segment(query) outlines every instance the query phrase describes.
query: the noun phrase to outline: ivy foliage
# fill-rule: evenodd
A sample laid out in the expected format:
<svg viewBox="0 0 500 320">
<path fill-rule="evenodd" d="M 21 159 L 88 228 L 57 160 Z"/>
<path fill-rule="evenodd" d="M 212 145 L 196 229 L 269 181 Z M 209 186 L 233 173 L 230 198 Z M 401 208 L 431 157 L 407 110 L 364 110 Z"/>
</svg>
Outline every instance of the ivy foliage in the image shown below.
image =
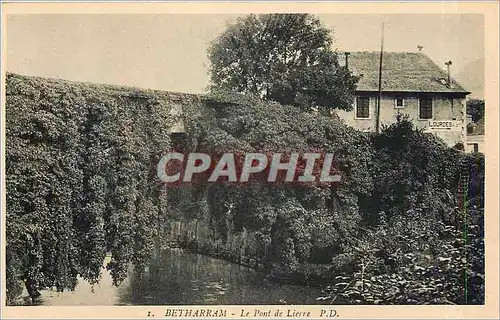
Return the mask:
<svg viewBox="0 0 500 320">
<path fill-rule="evenodd" d="M 7 278 L 8 299 L 11 304 L 22 290 L 21 279 L 33 298 L 41 288 L 55 287 L 59 290 L 75 288 L 78 276 L 92 283 L 98 282 L 106 253 L 112 254 L 108 267 L 117 285 L 127 276 L 128 265 L 132 263 L 140 274 L 150 260 L 158 233 L 171 219 L 208 221 L 211 230 L 208 242 L 226 249 L 225 257 L 240 254 L 243 247 L 264 262 L 270 276 L 292 278 L 302 273 L 304 265 L 323 265 L 334 280 L 322 299 L 338 299 L 352 303 L 412 304 L 425 303 L 484 303 L 484 157 L 480 154 L 467 155 L 447 147 L 437 138 L 414 129 L 410 121 L 403 119 L 384 129 L 380 135 L 362 133 L 344 124 L 340 119 L 261 99 L 254 95 L 215 90 L 206 97 L 177 96 L 169 93 L 108 86 L 84 84 L 7 74 L 6 94 Z M 192 185 L 188 187 L 165 189 L 156 179 L 156 166 L 161 156 L 175 143 L 185 151 L 246 153 L 251 152 L 277 153 L 322 151 L 335 154 L 334 166 L 342 175 L 341 183 L 300 185 L 260 183 L 237 186 L 221 183 Z M 172 141 L 168 130 L 180 117 L 170 114 L 179 99 L 184 99 L 182 117 L 188 134 L 178 141 Z M 459 194 L 460 176 L 465 167 L 468 173 L 466 188 Z"/>
<path fill-rule="evenodd" d="M 260 239 L 260 245 L 256 250 L 269 265 L 293 266 L 293 261 L 300 263 L 311 261 L 318 262 L 328 262 L 336 251 L 342 251 L 342 246 L 349 238 L 361 218 L 359 211 L 359 199 L 369 196 L 374 184 L 370 174 L 373 154 L 370 137 L 347 126 L 339 119 L 327 117 L 317 113 L 304 112 L 297 108 L 264 101 L 253 95 L 240 95 L 223 91 L 215 91 L 208 97 L 205 112 L 191 118 L 186 124 L 192 138 L 196 143 L 191 146 L 192 150 L 210 153 L 221 152 L 250 152 L 273 153 L 324 151 L 335 155 L 335 168 L 342 173 L 342 182 L 337 185 L 282 185 L 266 183 L 244 185 L 236 188 L 232 185 L 216 184 L 203 185 L 204 199 L 208 204 L 208 219 L 216 232 L 214 241 L 226 242 L 233 235 L 249 231 Z M 294 273 L 292 269 L 282 271 L 286 274 Z"/>
<path fill-rule="evenodd" d="M 418 129 L 405 117 L 385 128 L 381 134 L 365 134 L 345 126 L 342 121 L 300 111 L 295 108 L 262 101 L 249 95 L 242 96 L 219 91 L 212 94 L 214 103 L 203 116 L 206 122 L 194 121 L 189 126 L 197 143 L 193 150 L 206 150 L 211 147 L 227 151 L 266 151 L 281 152 L 319 148 L 335 154 L 336 164 L 343 176 L 342 182 L 334 187 L 257 185 L 237 188 L 222 185 L 204 186 L 208 218 L 215 232 L 213 240 L 223 244 L 238 235 L 254 234 L 261 242 L 252 250 L 267 262 L 270 274 L 277 277 L 292 278 L 301 272 L 301 265 L 310 263 L 330 266 L 330 275 L 335 278 L 332 286 L 326 289 L 328 296 L 319 298 L 366 304 L 484 304 L 484 156 L 480 154 L 467 155 L 444 144 L 441 140 Z M 468 179 L 459 193 L 462 182 L 465 167 Z"/>
<path fill-rule="evenodd" d="M 7 267 L 7 297 L 10 304 L 20 293 L 22 280 L 31 297 L 36 298 L 40 289 L 55 286 L 59 291 L 75 288 L 78 276 L 91 283 L 98 283 L 106 252 L 111 254 L 111 261 L 107 266 L 116 285 L 126 277 L 129 263 L 133 263 L 138 271 L 144 269 L 154 248 L 154 241 L 157 228 L 151 228 L 161 221 L 165 213 L 161 204 L 164 198 L 156 179 L 156 164 L 170 143 L 169 128 L 178 120 L 170 114 L 172 99 L 167 93 L 109 86 L 85 84 L 8 74 L 6 92 L 6 131 L 7 243 L 6 247 Z"/>
<path fill-rule="evenodd" d="M 410 121 L 404 119 L 384 129 L 381 135 L 374 136 L 375 158 L 373 201 L 370 205 L 362 225 L 364 230 L 355 241 L 349 254 L 343 256 L 344 270 L 339 267 L 333 285 L 324 290 L 329 294 L 324 299 L 340 300 L 356 304 L 484 304 L 484 155 L 478 153 L 466 154 L 445 146 L 440 140 L 413 128 Z"/>
</svg>

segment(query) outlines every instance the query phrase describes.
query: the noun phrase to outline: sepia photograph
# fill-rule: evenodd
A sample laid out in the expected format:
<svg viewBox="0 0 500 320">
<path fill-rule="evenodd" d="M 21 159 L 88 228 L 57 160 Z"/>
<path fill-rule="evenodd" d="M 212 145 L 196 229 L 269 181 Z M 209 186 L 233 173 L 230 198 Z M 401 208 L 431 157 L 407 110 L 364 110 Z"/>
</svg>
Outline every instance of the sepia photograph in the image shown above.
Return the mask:
<svg viewBox="0 0 500 320">
<path fill-rule="evenodd" d="M 498 102 L 486 98 L 487 48 L 485 14 L 472 12 L 384 13 L 261 12 L 257 10 L 243 13 L 139 13 L 37 12 L 3 14 L 3 51 L 2 158 L 3 306 L 11 308 L 106 306 L 162 306 L 161 313 L 144 308 L 142 318 L 341 318 L 339 306 L 485 306 L 487 277 L 498 277 L 498 262 L 492 274 L 486 273 L 486 244 L 498 247 L 498 226 L 485 224 L 485 170 L 491 153 L 487 138 L 485 119 L 498 117 Z M 485 225 L 492 229 L 490 244 L 485 242 Z M 498 295 L 487 300 L 498 305 Z"/>
</svg>

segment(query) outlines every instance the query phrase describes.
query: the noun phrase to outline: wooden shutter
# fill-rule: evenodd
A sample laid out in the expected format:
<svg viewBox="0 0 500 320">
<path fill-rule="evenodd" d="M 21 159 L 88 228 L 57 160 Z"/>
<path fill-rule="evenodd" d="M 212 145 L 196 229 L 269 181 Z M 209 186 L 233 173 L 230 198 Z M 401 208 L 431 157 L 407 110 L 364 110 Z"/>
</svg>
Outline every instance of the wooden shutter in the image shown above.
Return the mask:
<svg viewBox="0 0 500 320">
<path fill-rule="evenodd" d="M 419 118 L 422 119 L 432 119 L 433 117 L 432 103 L 432 99 L 428 98 L 421 98 L 420 100 L 419 113 Z"/>
<path fill-rule="evenodd" d="M 369 118 L 369 98 L 367 97 L 359 97 L 357 98 L 356 109 L 356 117 L 359 118 Z"/>
</svg>

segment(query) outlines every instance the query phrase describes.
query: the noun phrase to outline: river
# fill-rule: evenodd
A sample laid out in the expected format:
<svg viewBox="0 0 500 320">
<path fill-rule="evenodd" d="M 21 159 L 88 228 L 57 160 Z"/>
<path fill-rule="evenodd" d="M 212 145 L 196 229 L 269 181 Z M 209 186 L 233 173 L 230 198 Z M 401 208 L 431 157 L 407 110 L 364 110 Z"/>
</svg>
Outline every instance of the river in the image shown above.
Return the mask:
<svg viewBox="0 0 500 320">
<path fill-rule="evenodd" d="M 264 274 L 240 265 L 198 254 L 189 253 L 180 249 L 167 249 L 162 254 L 159 259 L 152 263 L 144 277 L 140 278 L 131 270 L 129 276 L 119 287 L 113 287 L 109 272 L 103 269 L 101 282 L 93 287 L 81 280 L 74 291 L 59 293 L 49 290 L 42 290 L 41 305 L 93 305 L 214 305 L 221 305 L 244 304 L 250 305 L 263 304 L 318 304 L 317 297 L 321 296 L 321 290 L 316 287 L 298 285 L 282 284 L 266 280 Z"/>
</svg>

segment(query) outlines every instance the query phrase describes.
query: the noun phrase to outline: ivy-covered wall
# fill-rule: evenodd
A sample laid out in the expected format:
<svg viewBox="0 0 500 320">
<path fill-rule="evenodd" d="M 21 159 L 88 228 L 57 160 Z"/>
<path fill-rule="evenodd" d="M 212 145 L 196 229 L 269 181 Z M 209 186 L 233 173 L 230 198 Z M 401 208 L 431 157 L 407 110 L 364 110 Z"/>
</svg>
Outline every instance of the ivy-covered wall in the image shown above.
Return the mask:
<svg viewBox="0 0 500 320">
<path fill-rule="evenodd" d="M 132 261 L 140 270 L 149 260 L 153 247 L 158 220 L 163 219 L 165 207 L 163 194 L 156 178 L 156 163 L 170 146 L 170 128 L 178 122 L 180 116 L 170 109 L 180 103 L 196 104 L 200 100 L 196 96 L 105 85 L 90 84 L 6 74 L 6 116 L 7 266 L 8 298 L 14 298 L 20 291 L 19 280 L 24 280 L 29 292 L 36 294 L 37 288 L 56 286 L 60 290 L 74 287 L 78 275 L 93 283 L 98 281 L 106 252 L 111 252 L 112 260 L 108 266 L 117 284 L 124 279 L 127 265 Z"/>
<path fill-rule="evenodd" d="M 459 286 L 467 272 L 468 300 L 478 304 L 484 302 L 484 155 L 467 155 L 449 148 L 437 138 L 414 129 L 406 118 L 386 128 L 379 135 L 363 133 L 348 126 L 340 119 L 305 112 L 293 107 L 224 92 L 215 92 L 205 97 L 113 86 L 89 84 L 8 74 L 6 91 L 7 293 L 10 301 L 20 294 L 22 280 L 33 298 L 40 288 L 56 286 L 60 290 L 75 287 L 77 275 L 92 283 L 97 283 L 106 253 L 110 251 L 112 258 L 108 266 L 116 285 L 125 278 L 127 265 L 133 263 L 139 272 L 149 263 L 157 237 L 173 221 L 202 221 L 210 242 L 229 250 L 245 247 L 245 252 L 261 259 L 270 273 L 278 277 L 294 275 L 305 262 L 326 266 L 331 275 L 341 277 L 349 287 L 336 287 L 329 292 L 334 297 L 343 294 L 345 301 L 373 303 L 462 303 L 464 298 Z M 160 185 L 156 175 L 158 160 L 174 144 L 180 144 L 185 151 L 211 152 L 306 152 L 321 150 L 335 155 L 334 165 L 341 172 L 342 182 L 330 185 L 293 185 L 251 184 L 236 187 L 222 183 L 202 184 L 171 188 Z M 457 193 L 462 162 L 471 178 L 466 193 Z M 186 135 L 171 135 L 171 129 L 181 118 Z M 443 298 L 438 290 L 447 285 L 450 293 Z M 408 265 L 415 265 L 425 271 L 420 273 L 408 269 Z M 400 277 L 406 286 L 390 281 Z M 368 278 L 374 286 L 364 286 Z"/>
</svg>

